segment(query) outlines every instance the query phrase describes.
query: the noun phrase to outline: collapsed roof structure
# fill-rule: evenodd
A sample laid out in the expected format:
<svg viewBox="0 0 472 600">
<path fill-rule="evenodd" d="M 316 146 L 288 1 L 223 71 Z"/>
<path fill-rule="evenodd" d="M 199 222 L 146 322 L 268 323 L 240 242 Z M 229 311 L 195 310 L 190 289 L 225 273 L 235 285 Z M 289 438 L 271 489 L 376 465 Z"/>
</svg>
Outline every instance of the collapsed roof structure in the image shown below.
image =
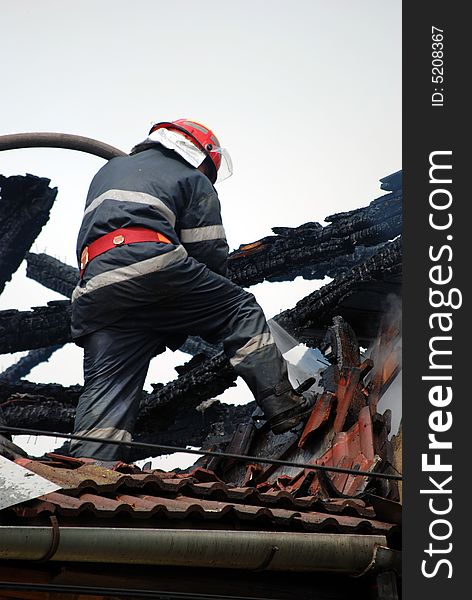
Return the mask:
<svg viewBox="0 0 472 600">
<path fill-rule="evenodd" d="M 103 547 L 90 558 L 84 529 L 84 548 L 69 528 L 99 527 L 106 538 L 109 527 L 123 528 L 121 541 L 138 551 L 131 531 L 173 530 L 174 540 L 180 539 L 176 524 L 183 531 L 224 531 L 266 534 L 310 534 L 311 545 L 324 547 L 324 556 L 304 555 L 298 545 L 293 559 L 280 536 L 256 551 L 253 560 L 242 558 L 252 541 L 233 538 L 234 546 L 231 560 L 223 549 L 220 562 L 207 548 L 223 543 L 214 537 L 198 550 L 206 559 L 156 554 L 154 563 L 142 555 L 138 564 L 170 565 L 200 569 L 200 577 L 215 565 L 225 569 L 319 572 L 316 598 L 346 598 L 353 582 L 342 577 L 364 574 L 368 586 L 375 582 L 376 598 L 396 598 L 397 588 L 401 488 L 396 481 L 401 465 L 401 436 L 390 439 L 390 410 L 380 415 L 376 407 L 401 368 L 401 319 L 398 307 L 401 294 L 401 243 L 402 197 L 401 172 L 380 180 L 385 194 L 363 208 L 326 217 L 327 226 L 309 222 L 296 228 L 274 227 L 274 235 L 241 246 L 229 256 L 229 278 L 246 288 L 262 281 L 290 281 L 300 275 L 307 279 L 334 278 L 331 282 L 299 301 L 296 306 L 275 316 L 274 320 L 298 341 L 321 350 L 328 361 L 318 383 L 319 395 L 307 425 L 275 437 L 263 422 L 253 420 L 255 403 L 235 406 L 214 399 L 234 383 L 237 376 L 220 348 L 190 337 L 181 349 L 194 357 L 178 369 L 179 377 L 166 385 L 156 384 L 152 393 L 143 392 L 135 441 L 178 446 L 190 445 L 205 449 L 342 469 L 351 473 L 242 461 L 205 455 L 188 471 L 167 473 L 117 464 L 113 470 L 54 453 L 45 460 L 29 458 L 3 435 L 0 454 L 57 485 L 59 490 L 6 507 L 0 514 L 5 536 L 24 527 L 55 529 L 74 538 L 77 552 L 68 555 L 59 541 L 53 550 L 39 537 L 26 554 L 17 543 L 8 555 L 3 547 L 0 556 L 12 560 L 48 559 L 42 572 L 48 582 L 71 583 L 81 563 L 134 562 L 130 554 L 105 558 Z M 0 310 L 0 353 L 28 351 L 27 355 L 0 375 L 0 424 L 65 433 L 72 431 L 75 409 L 82 387 L 32 383 L 25 379 L 32 368 L 69 342 L 70 296 L 78 278 L 78 270 L 47 255 L 28 252 L 49 214 L 56 195 L 46 179 L 30 176 L 0 178 L 0 290 L 26 257 L 28 276 L 67 298 L 29 311 Z M 283 598 L 281 584 L 263 578 L 267 589 L 257 597 Z M 217 598 L 239 589 L 233 578 L 234 588 L 221 580 Z M 133 460 L 148 457 L 149 450 L 134 448 Z M 299 575 L 295 586 L 301 594 L 308 582 Z M 62 566 L 62 576 L 54 575 L 53 562 Z M 340 574 L 335 591 L 329 573 Z M 99 581 L 90 569 L 86 570 L 90 581 Z M 108 584 L 118 576 L 108 570 Z M 166 590 L 178 590 L 175 580 Z M 143 580 L 150 577 L 141 566 Z"/>
</svg>

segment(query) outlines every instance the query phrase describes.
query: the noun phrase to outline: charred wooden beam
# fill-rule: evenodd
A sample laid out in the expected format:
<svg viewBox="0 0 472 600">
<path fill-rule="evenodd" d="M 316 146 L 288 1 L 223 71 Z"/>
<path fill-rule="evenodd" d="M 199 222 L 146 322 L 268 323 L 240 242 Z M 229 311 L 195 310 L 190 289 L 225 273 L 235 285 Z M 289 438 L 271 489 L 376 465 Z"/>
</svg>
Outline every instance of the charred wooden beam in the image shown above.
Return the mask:
<svg viewBox="0 0 472 600">
<path fill-rule="evenodd" d="M 203 402 L 216 396 L 235 384 L 237 376 L 225 355 L 221 353 L 199 364 L 189 371 L 181 375 L 175 380 L 164 386 L 155 387 L 155 392 L 143 398 L 140 406 L 139 421 L 143 423 L 142 428 L 153 427 L 156 419 L 165 426 L 173 422 L 176 412 L 183 407 L 195 407 Z"/>
<path fill-rule="evenodd" d="M 399 295 L 401 283 L 401 238 L 385 245 L 379 252 L 360 265 L 354 267 L 348 272 L 303 299 L 292 309 L 282 312 L 273 319 L 298 339 L 312 345 L 314 332 L 325 328 L 336 314 L 343 316 L 353 327 L 359 337 L 363 341 L 377 335 L 378 319 L 386 310 L 385 301 L 391 293 Z M 2 330 L 2 313 L 0 313 L 0 333 Z M 9 332 L 5 328 L 5 334 Z"/>
<path fill-rule="evenodd" d="M 388 244 L 377 254 L 327 285 L 309 295 L 298 303 L 295 308 L 283 312 L 275 317 L 276 321 L 298 339 L 313 346 L 313 338 L 319 339 L 320 331 L 329 325 L 333 316 L 340 313 L 350 323 L 362 341 L 373 337 L 377 330 L 376 315 L 380 316 L 385 310 L 381 303 L 392 293 L 399 293 L 401 277 L 401 239 Z M 70 305 L 66 302 L 54 302 L 49 306 L 23 312 L 12 310 L 0 311 L 0 353 L 13 352 L 34 348 L 44 347 L 45 343 L 54 344 L 70 341 L 69 321 L 70 317 Z"/>
<path fill-rule="evenodd" d="M 22 394 L 21 397 L 13 397 L 2 405 L 3 413 L 8 426 L 21 428 L 45 430 L 53 432 L 67 433 L 72 432 L 75 415 L 75 408 L 48 397 L 44 397 L 36 395 Z"/>
<path fill-rule="evenodd" d="M 298 331 L 301 336 L 300 341 L 310 342 L 301 332 L 311 325 L 307 323 L 309 312 L 322 315 L 310 324 L 325 327 L 339 310 L 339 304 L 357 291 L 369 281 L 380 281 L 380 289 L 372 288 L 371 297 L 384 295 L 388 280 L 392 281 L 392 292 L 398 293 L 399 286 L 401 254 L 400 242 L 394 242 L 395 246 L 390 243 L 383 245 L 380 251 L 358 266 L 352 268 L 334 281 L 315 293 L 316 298 L 304 299 L 294 308 L 276 317 L 276 321 L 282 320 L 286 325 L 280 321 L 281 325 L 289 329 L 291 333 Z M 0 353 L 15 352 L 44 346 L 46 341 L 53 344 L 70 342 L 69 317 L 70 307 L 63 306 L 61 311 L 55 303 L 53 307 L 43 307 L 32 312 L 4 311 L 0 313 L 0 331 L 5 336 L 0 342 Z M 376 320 L 368 320 L 368 312 L 381 312 L 371 298 L 370 305 L 363 307 L 364 314 L 358 314 L 353 325 L 362 340 L 375 335 Z M 216 355 L 217 349 L 197 338 L 190 338 L 180 350 L 193 354 L 202 352 L 209 356 Z M 361 307 L 345 308 L 346 313 L 340 313 L 349 320 L 353 311 L 360 313 Z M 388 268 L 388 260 L 383 257 L 395 255 L 396 265 Z M 356 326 L 359 321 L 365 325 L 358 331 Z M 31 336 L 32 323 L 36 323 L 33 328 L 37 335 Z M 385 266 L 384 278 L 381 273 Z M 42 334 L 43 327 L 48 328 Z"/>
<path fill-rule="evenodd" d="M 70 407 L 75 408 L 83 388 L 79 385 L 75 385 L 66 387 L 56 383 L 37 383 L 24 380 L 17 382 L 0 381 L 0 406 L 5 406 L 5 403 L 13 404 L 23 397 L 27 397 L 31 400 L 30 405 L 36 398 L 40 401 L 43 399 L 49 399 Z"/>
<path fill-rule="evenodd" d="M 354 267 L 348 272 L 299 301 L 293 309 L 286 310 L 275 317 L 276 322 L 300 341 L 312 345 L 321 341 L 326 327 L 337 314 L 343 316 L 353 328 L 361 343 L 368 341 L 377 335 L 381 317 L 389 308 L 391 295 L 398 297 L 401 289 L 402 255 L 401 237 L 384 246 L 381 251 L 360 265 Z"/>
<path fill-rule="evenodd" d="M 72 340 L 70 332 L 70 307 L 69 302 L 55 301 L 48 303 L 48 306 L 35 308 L 30 311 L 5 310 L 0 312 L 0 354 L 13 353 L 33 349 L 41 349 L 41 352 L 34 352 L 30 353 L 13 366 L 10 373 L 9 369 L 0 375 L 0 380 L 4 379 L 13 380 L 21 378 L 16 374 L 21 373 L 23 378 L 35 366 L 48 359 L 53 352 Z M 209 357 L 216 356 L 220 351 L 221 345 L 214 346 L 197 337 L 189 337 L 180 348 L 181 351 L 192 355 L 202 353 Z M 44 343 L 50 343 L 49 347 L 43 349 Z"/>
<path fill-rule="evenodd" d="M 38 365 L 49 360 L 49 359 L 55 351 L 62 347 L 62 345 L 55 345 L 44 348 L 40 348 L 30 351 L 27 355 L 23 357 L 14 364 L 0 373 L 0 382 L 6 381 L 11 382 L 16 382 L 24 378 Z"/>
<path fill-rule="evenodd" d="M 318 223 L 307 223 L 295 228 L 283 227 L 273 227 L 275 236 L 269 236 L 250 244 L 243 245 L 229 256 L 229 278 L 240 285 L 247 287 L 265 280 L 274 281 L 291 280 L 300 275 L 308 279 L 317 279 L 325 276 L 336 277 L 369 258 L 380 250 L 384 243 L 401 233 L 402 211 L 402 194 L 400 189 L 375 200 L 366 207 L 343 213 L 333 215 L 326 218 L 330 225 L 323 227 Z M 27 254 L 28 271 L 27 276 L 70 298 L 78 279 L 78 269 L 65 264 L 45 254 Z"/>
<path fill-rule="evenodd" d="M 402 224 L 402 190 L 396 190 L 377 199 L 366 207 L 330 216 L 324 219 L 331 224 L 323 228 L 319 223 L 307 223 L 296 228 L 276 227 L 271 230 L 278 235 L 266 237 L 250 244 L 243 245 L 229 256 L 229 277 L 235 282 L 245 287 L 264 281 L 287 281 L 301 275 L 306 279 L 319 279 L 325 276 L 336 277 L 367 259 L 379 250 L 384 243 L 400 235 Z"/>
<path fill-rule="evenodd" d="M 190 408 L 181 407 L 175 415 L 174 420 L 169 426 L 163 427 L 156 416 L 156 425 L 153 431 L 142 432 L 139 425 L 134 440 L 159 444 L 182 446 L 190 445 L 199 447 L 214 444 L 228 443 L 237 427 L 242 423 L 246 423 L 250 418 L 255 406 L 254 402 L 240 406 L 231 405 L 215 400 L 210 400 Z M 149 450 L 133 450 L 131 460 L 138 460 L 150 455 Z M 164 451 L 155 451 L 152 455 L 164 454 Z"/>
<path fill-rule="evenodd" d="M 265 279 L 272 280 L 290 279 L 300 274 L 306 277 L 322 277 L 327 274 L 338 274 L 372 253 L 378 246 L 399 233 L 401 225 L 401 190 L 396 188 L 393 192 L 375 200 L 367 207 L 331 216 L 326 219 L 331 224 L 325 227 L 315 223 L 308 223 L 297 228 L 274 228 L 275 236 L 270 236 L 247 246 L 243 246 L 230 257 L 229 277 L 241 285 L 251 285 Z M 70 341 L 70 336 L 67 310 L 54 306 L 39 308 L 30 313 L 12 311 L 0 313 L 0 333 L 4 332 L 5 337 L 0 345 L 0 352 L 12 352 L 43 347 L 50 344 L 58 344 Z M 77 279 L 77 270 L 45 255 L 28 255 L 28 274 L 53 289 L 69 296 Z M 9 198 L 13 192 L 17 196 L 22 193 L 35 206 L 39 205 L 35 200 L 39 195 L 38 189 L 49 199 L 49 206 L 55 198 L 56 191 L 47 188 L 48 180 L 28 176 L 24 178 L 5 178 L 8 197 L 2 188 L 2 198 Z M 189 340 L 188 347 L 183 351 L 213 353 L 211 347 L 195 344 L 196 340 Z M 24 222 L 14 210 L 15 221 Z M 14 331 L 5 323 L 5 318 L 11 321 Z M 11 202 L 2 202 L 1 207 L 10 207 Z M 43 221 L 47 220 L 47 214 L 42 216 Z M 21 259 L 26 249 L 22 248 Z M 25 327 L 15 328 L 24 323 Z"/>
<path fill-rule="evenodd" d="M 25 257 L 27 262 L 27 277 L 40 283 L 47 288 L 52 290 L 70 299 L 74 289 L 77 284 L 79 277 L 79 270 L 75 267 L 66 264 L 59 260 L 44 253 L 38 254 L 28 252 Z"/>
<path fill-rule="evenodd" d="M 314 249 L 306 245 L 303 251 L 290 251 L 289 254 L 294 260 L 296 264 L 284 263 L 287 268 L 283 273 L 278 263 L 281 259 L 285 260 L 286 256 L 282 255 L 278 257 L 276 266 L 279 274 L 270 275 L 269 271 L 270 265 L 275 264 L 271 261 L 264 263 L 265 274 L 264 278 L 273 281 L 285 281 L 293 279 L 299 275 L 307 279 L 322 278 L 326 275 L 335 277 L 347 271 L 354 266 L 363 262 L 378 252 L 385 245 L 384 243 L 373 246 L 356 246 L 351 253 L 332 256 L 328 256 L 315 265 L 304 265 L 304 252 L 311 254 Z M 78 279 L 78 269 L 62 262 L 46 254 L 27 253 L 26 257 L 27 263 L 27 276 L 48 288 L 70 298 Z M 244 280 L 240 267 L 243 263 L 237 265 L 232 258 L 237 256 L 238 251 L 230 255 L 230 268 L 229 277 L 238 283 L 238 278 Z M 255 282 L 259 282 L 260 273 L 253 263 Z M 252 285 L 248 272 L 244 266 L 245 277 L 247 286 Z M 262 255 L 256 258 L 258 264 L 262 264 Z M 201 347 L 198 351 L 202 351 Z"/>
<path fill-rule="evenodd" d="M 236 406 L 222 403 L 216 400 L 208 400 L 200 403 L 196 398 L 194 404 L 188 401 L 174 404 L 169 411 L 165 404 L 153 412 L 151 421 L 142 418 L 138 421 L 134 440 L 160 444 L 181 446 L 192 445 L 198 446 L 209 439 L 220 442 L 228 442 L 237 426 L 249 419 L 254 409 L 254 402 L 243 406 Z M 81 390 L 80 386 L 65 388 L 56 384 L 46 385 L 23 382 L 15 386 L 0 385 L 0 415 L 3 415 L 3 423 L 13 427 L 32 428 L 68 433 L 72 431 L 75 415 L 75 405 Z M 132 460 L 137 460 L 150 455 L 146 450 L 137 450 L 133 452 Z M 143 393 L 143 401 L 150 395 Z M 156 451 L 153 455 L 158 455 L 162 452 Z"/>
<path fill-rule="evenodd" d="M 53 301 L 46 306 L 34 308 L 30 311 L 20 311 L 12 309 L 0 311 L 0 354 L 10 353 L 66 343 L 71 341 L 70 326 L 70 317 L 71 309 L 69 301 Z"/>
<path fill-rule="evenodd" d="M 181 411 L 192 410 L 233 385 L 237 376 L 226 357 L 222 354 L 210 359 L 203 357 L 203 362 L 197 361 L 197 365 L 182 373 L 177 379 L 166 385 L 158 384 L 154 386 L 154 392 L 150 394 L 143 392 L 139 413 L 138 430 L 149 432 L 157 429 L 170 428 Z M 18 383 L 0 382 L 0 404 L 9 423 L 13 419 L 17 422 L 35 424 L 44 423 L 49 429 L 53 429 L 52 425 L 59 427 L 58 432 L 70 431 L 75 413 L 75 407 L 82 390 L 81 386 L 73 386 L 66 388 L 57 384 L 37 384 L 22 381 Z"/>
<path fill-rule="evenodd" d="M 79 273 L 77 269 L 66 264 L 44 253 L 38 254 L 28 252 L 25 257 L 27 262 L 27 277 L 39 282 L 46 287 L 69 298 L 71 297 L 74 288 L 77 282 Z M 48 360 L 57 349 L 61 348 L 64 344 L 56 344 L 43 348 L 36 348 L 32 350 L 15 364 L 0 374 L 0 380 L 17 381 L 26 377 L 34 367 Z"/>
<path fill-rule="evenodd" d="M 175 444 L 179 430 L 183 439 L 194 439 L 200 442 L 208 436 L 211 430 L 210 424 L 224 421 L 225 425 L 220 434 L 231 434 L 235 426 L 248 414 L 246 409 L 222 404 L 210 399 L 234 384 L 236 374 L 224 355 L 219 355 L 190 369 L 168 385 L 156 385 L 154 393 L 148 394 L 143 392 L 136 432 L 146 434 L 146 439 L 154 438 L 154 434 L 159 434 L 159 439 L 166 439 L 166 431 L 171 432 Z M 6 420 L 10 426 L 43 428 L 51 431 L 68 432 L 72 430 L 76 404 L 82 390 L 81 386 L 73 386 L 65 388 L 57 384 L 36 384 L 29 382 L 10 383 L 0 382 L 0 405 Z M 192 426 L 196 431 L 191 433 Z M 224 420 L 222 410 L 226 416 Z"/>
<path fill-rule="evenodd" d="M 322 338 L 334 315 L 343 313 L 349 323 L 357 322 L 357 327 L 353 326 L 355 331 L 364 329 L 364 339 L 368 339 L 368 333 L 372 338 L 377 333 L 374 316 L 382 314 L 382 304 L 393 290 L 398 293 L 401 270 L 401 240 L 396 240 L 386 246 L 376 255 L 361 265 L 353 268 L 350 272 L 311 294 L 297 304 L 295 308 L 282 313 L 275 318 L 278 323 L 297 337 L 310 344 Z M 171 425 L 175 419 L 180 410 L 192 410 L 202 402 L 220 394 L 234 383 L 236 374 L 224 354 L 219 354 L 203 362 L 195 361 L 190 365 L 190 369 L 183 373 L 175 380 L 166 385 L 156 385 L 153 394 L 143 394 L 138 425 L 138 430 L 146 431 Z M 365 310 L 366 301 L 371 302 L 370 310 Z M 25 413 L 31 413 L 30 409 L 23 409 Z M 46 412 L 54 409 L 52 404 Z M 72 404 L 78 399 L 76 395 Z M 26 389 L 22 393 L 29 393 Z"/>
<path fill-rule="evenodd" d="M 0 293 L 3 291 L 5 284 L 20 265 L 25 255 L 49 218 L 49 213 L 57 194 L 57 188 L 49 188 L 50 180 L 31 175 L 7 177 L 0 175 Z"/>
<path fill-rule="evenodd" d="M 4 434 L 0 431 L 0 455 L 12 461 L 18 458 L 22 458 L 27 456 L 26 452 L 25 452 L 19 447 L 11 441 L 11 436 Z M 3 419 L 2 414 L 1 407 L 0 410 L 0 425 L 6 425 L 6 421 Z"/>
<path fill-rule="evenodd" d="M 229 266 L 229 277 L 240 285 L 248 286 L 266 279 L 272 281 L 290 280 L 299 275 L 309 279 L 345 274 L 356 265 L 361 264 L 378 253 L 388 240 L 400 233 L 402 214 L 402 190 L 395 186 L 394 191 L 373 201 L 369 206 L 351 211 L 330 216 L 326 220 L 331 224 L 323 228 L 319 223 L 308 223 L 296 228 L 272 228 L 276 236 L 270 236 L 249 245 L 244 245 L 230 255 Z M 45 254 L 28 253 L 27 260 L 28 266 L 27 275 L 51 289 L 70 298 L 78 278 L 78 269 L 65 264 Z M 215 347 L 198 338 L 189 338 L 180 350 L 194 355 L 202 352 L 209 356 L 215 356 L 222 347 Z M 3 350 L 0 343 L 0 352 L 40 347 L 29 342 L 22 342 L 18 336 L 7 346 L 10 350 Z M 56 314 L 56 330 L 64 341 L 70 341 L 70 337 L 66 332 L 67 324 Z"/>
</svg>

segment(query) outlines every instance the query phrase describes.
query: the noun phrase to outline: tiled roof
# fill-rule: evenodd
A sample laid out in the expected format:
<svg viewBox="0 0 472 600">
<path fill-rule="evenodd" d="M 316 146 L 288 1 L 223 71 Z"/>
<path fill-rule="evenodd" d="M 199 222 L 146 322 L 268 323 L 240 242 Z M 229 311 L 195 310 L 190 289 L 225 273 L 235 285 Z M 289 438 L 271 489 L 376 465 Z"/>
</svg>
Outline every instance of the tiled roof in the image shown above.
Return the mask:
<svg viewBox="0 0 472 600">
<path fill-rule="evenodd" d="M 253 457 L 254 462 L 248 463 L 206 456 L 198 462 L 200 466 L 189 473 L 153 471 L 119 463 L 110 468 L 96 461 L 49 454 L 48 460 L 17 458 L 15 462 L 58 485 L 60 489 L 32 500 L 11 506 L 1 512 L 2 519 L 10 524 L 32 526 L 48 523 L 53 515 L 63 526 L 132 527 L 208 529 L 237 529 L 262 531 L 307 532 L 390 535 L 396 533 L 401 517 L 401 507 L 396 500 L 398 492 L 395 481 L 368 476 L 364 473 L 375 471 L 391 476 L 395 470 L 391 444 L 388 438 L 390 428 L 388 411 L 380 416 L 375 409 L 383 389 L 395 372 L 394 334 L 383 334 L 378 346 L 383 352 L 383 360 L 378 359 L 376 368 L 371 360 L 361 361 L 355 334 L 343 320 L 336 316 L 328 345 L 336 350 L 337 362 L 330 365 L 323 373 L 322 383 L 324 390 L 304 428 L 275 436 L 266 428 L 247 423 L 244 430 L 236 432 L 228 451 Z M 353 470 L 351 474 L 314 470 L 299 463 Z M 291 465 L 277 466 L 261 463 L 256 457 L 285 459 Z M 386 372 L 384 366 L 390 354 L 394 368 Z M 364 378 L 373 369 L 370 384 Z"/>
<path fill-rule="evenodd" d="M 297 497 L 285 491 L 262 492 L 253 487 L 235 487 L 225 483 L 207 469 L 197 469 L 186 475 L 173 472 L 151 471 L 124 473 L 81 461 L 55 455 L 55 460 L 49 463 L 39 460 L 17 459 L 17 463 L 61 486 L 61 490 L 9 508 L 4 512 L 15 518 L 17 524 L 33 524 L 45 516 L 54 515 L 60 520 L 73 518 L 79 526 L 82 518 L 92 519 L 96 526 L 108 524 L 111 518 L 134 518 L 136 527 L 150 524 L 164 526 L 171 520 L 174 527 L 179 520 L 197 527 L 214 527 L 216 523 L 229 527 L 291 531 L 334 532 L 365 534 L 387 534 L 396 527 L 394 523 L 379 519 L 373 507 L 368 505 L 361 499 L 337 499 L 322 501 L 313 497 Z"/>
</svg>

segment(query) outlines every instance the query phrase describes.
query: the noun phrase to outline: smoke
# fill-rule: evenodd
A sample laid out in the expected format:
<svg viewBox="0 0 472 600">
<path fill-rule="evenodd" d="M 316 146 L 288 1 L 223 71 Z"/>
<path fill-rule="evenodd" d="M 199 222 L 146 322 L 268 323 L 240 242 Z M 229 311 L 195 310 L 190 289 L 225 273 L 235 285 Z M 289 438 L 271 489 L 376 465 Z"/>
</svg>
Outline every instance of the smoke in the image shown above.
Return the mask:
<svg viewBox="0 0 472 600">
<path fill-rule="evenodd" d="M 401 370 L 380 400 L 376 410 L 382 414 L 388 409 L 392 411 L 391 430 L 389 435 L 389 439 L 398 433 L 402 417 L 402 372 Z"/>
<path fill-rule="evenodd" d="M 397 296 L 392 295 L 387 298 L 389 306 L 382 320 L 379 330 L 378 338 L 370 348 L 368 354 L 374 362 L 374 373 L 381 367 L 387 368 L 392 361 L 398 365 L 399 371 L 381 397 L 377 406 L 377 411 L 382 414 L 389 409 L 392 413 L 392 420 L 390 438 L 398 433 L 402 417 L 402 308 L 401 299 Z"/>
</svg>

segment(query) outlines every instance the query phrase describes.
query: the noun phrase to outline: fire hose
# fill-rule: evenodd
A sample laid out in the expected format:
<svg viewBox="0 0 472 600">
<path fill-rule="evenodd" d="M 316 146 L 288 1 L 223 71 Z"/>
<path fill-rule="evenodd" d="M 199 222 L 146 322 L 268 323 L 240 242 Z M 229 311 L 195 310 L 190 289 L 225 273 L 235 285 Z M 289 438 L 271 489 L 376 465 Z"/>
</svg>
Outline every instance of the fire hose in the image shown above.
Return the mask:
<svg viewBox="0 0 472 600">
<path fill-rule="evenodd" d="M 9 134 L 0 136 L 0 151 L 26 148 L 45 147 L 69 149 L 88 153 L 108 160 L 118 156 L 126 156 L 126 153 L 112 146 L 94 139 L 73 134 L 49 132 L 31 132 L 25 133 Z"/>
</svg>

